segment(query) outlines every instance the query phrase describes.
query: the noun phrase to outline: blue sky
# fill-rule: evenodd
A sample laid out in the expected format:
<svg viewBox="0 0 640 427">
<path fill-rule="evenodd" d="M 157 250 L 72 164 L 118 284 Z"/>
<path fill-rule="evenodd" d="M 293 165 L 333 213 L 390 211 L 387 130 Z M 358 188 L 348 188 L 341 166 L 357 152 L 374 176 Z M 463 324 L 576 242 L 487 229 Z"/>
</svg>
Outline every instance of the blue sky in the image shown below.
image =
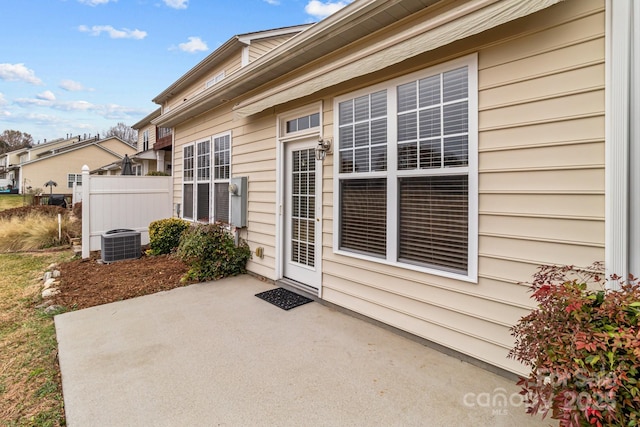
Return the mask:
<svg viewBox="0 0 640 427">
<path fill-rule="evenodd" d="M 318 21 L 348 4 L 350 0 L 20 0 L 0 0 L 0 120 L 0 132 L 11 129 L 31 134 L 36 143 L 72 135 L 100 133 L 122 121 L 130 126 L 158 107 L 151 100 L 205 57 L 234 35 Z"/>
</svg>

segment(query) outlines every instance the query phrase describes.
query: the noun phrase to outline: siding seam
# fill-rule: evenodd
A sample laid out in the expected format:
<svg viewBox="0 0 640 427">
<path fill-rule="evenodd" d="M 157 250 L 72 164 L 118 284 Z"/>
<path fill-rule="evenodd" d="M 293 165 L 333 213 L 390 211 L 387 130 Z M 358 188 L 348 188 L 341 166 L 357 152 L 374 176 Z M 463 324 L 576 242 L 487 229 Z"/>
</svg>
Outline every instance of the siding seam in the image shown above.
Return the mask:
<svg viewBox="0 0 640 427">
<path fill-rule="evenodd" d="M 402 314 L 406 316 L 450 330 L 454 331 L 460 334 L 492 344 L 508 350 L 512 347 L 495 341 L 484 336 L 480 336 L 439 322 L 438 321 L 413 314 L 400 309 L 397 309 L 386 304 L 383 304 L 361 296 L 357 296 L 349 292 L 326 285 L 324 286 L 336 292 L 358 299 L 363 300 L 373 305 L 385 308 L 394 312 Z M 477 316 L 461 311 L 452 309 L 448 307 L 422 301 L 411 298 L 412 300 L 421 302 L 427 305 L 431 305 L 448 311 L 452 311 L 456 313 L 474 318 L 506 328 L 511 328 L 513 325 L 502 322 L 493 321 L 489 319 Z M 532 307 L 526 307 L 526 310 L 530 311 Z"/>
<path fill-rule="evenodd" d="M 482 107 L 477 110 L 480 112 L 484 112 L 506 108 L 523 105 L 528 105 L 533 103 L 565 98 L 576 95 L 581 95 L 601 91 L 605 89 L 603 85 L 588 87 L 578 90 L 562 92 L 557 93 L 540 97 L 529 98 L 511 102 Z"/>
<path fill-rule="evenodd" d="M 598 138 L 596 139 L 570 140 L 566 141 L 560 141 L 543 143 L 512 146 L 506 146 L 483 148 L 478 149 L 478 153 L 502 152 L 541 148 L 548 148 L 568 146 L 576 145 L 603 144 L 605 139 Z"/>
<path fill-rule="evenodd" d="M 605 168 L 605 164 L 587 164 L 583 165 L 578 165 L 556 166 L 525 167 L 515 168 L 493 169 L 480 169 L 479 173 L 489 174 L 498 173 L 516 173 L 521 172 L 525 173 L 532 172 L 540 172 L 563 171 L 590 170 L 596 170 Z"/>
<path fill-rule="evenodd" d="M 480 232 L 478 236 L 488 237 L 492 237 L 496 238 L 507 239 L 511 241 L 515 240 L 536 242 L 541 243 L 547 243 L 560 244 L 581 246 L 588 247 L 600 248 L 604 248 L 604 244 L 595 242 L 575 241 L 556 239 L 541 238 L 529 236 L 516 235 L 512 235 L 496 233 L 492 233 Z"/>
<path fill-rule="evenodd" d="M 573 220 L 586 221 L 590 221 L 599 222 L 604 221 L 604 217 L 588 216 L 563 215 L 545 214 L 521 213 L 511 213 L 491 211 L 480 211 L 478 215 L 485 216 L 493 216 L 516 217 L 528 218 L 547 219 Z"/>
<path fill-rule="evenodd" d="M 579 70 L 599 65 L 604 65 L 604 60 L 594 60 L 567 67 L 554 69 L 547 72 L 529 75 L 524 77 L 510 80 L 505 80 L 501 82 L 479 87 L 479 92 L 490 90 L 516 84 L 527 82 L 533 80 L 552 76 L 560 74 Z M 512 62 L 518 62 L 517 61 L 510 61 Z M 596 38 L 600 39 L 601 37 Z"/>
<path fill-rule="evenodd" d="M 529 126 L 533 126 L 543 124 L 556 123 L 560 123 L 574 120 L 578 120 L 587 118 L 604 117 L 604 110 L 598 112 L 574 115 L 556 117 L 547 119 L 524 122 L 513 123 L 490 127 L 480 128 L 478 133 L 485 132 L 507 129 L 519 128 Z"/>
<path fill-rule="evenodd" d="M 492 302 L 496 302 L 517 308 L 523 308 L 528 310 L 532 307 L 525 306 L 511 301 L 496 298 L 495 296 L 485 296 L 481 294 L 453 288 L 437 284 L 422 282 L 410 278 L 394 275 L 395 279 L 396 278 L 422 286 L 428 286 L 442 290 L 477 298 Z M 353 280 L 345 277 L 333 275 L 325 272 L 324 274 L 328 276 L 333 276 L 338 278 L 356 282 L 368 287 L 381 290 L 382 289 L 357 280 Z M 323 261 L 338 264 L 349 267 L 354 267 L 351 265 L 337 261 L 334 259 L 329 259 L 323 256 Z M 389 275 L 385 272 L 377 269 L 368 268 L 369 271 L 381 275 Z M 323 288 L 327 286 L 323 284 Z M 396 293 L 391 291 L 390 291 L 390 293 Z"/>
</svg>

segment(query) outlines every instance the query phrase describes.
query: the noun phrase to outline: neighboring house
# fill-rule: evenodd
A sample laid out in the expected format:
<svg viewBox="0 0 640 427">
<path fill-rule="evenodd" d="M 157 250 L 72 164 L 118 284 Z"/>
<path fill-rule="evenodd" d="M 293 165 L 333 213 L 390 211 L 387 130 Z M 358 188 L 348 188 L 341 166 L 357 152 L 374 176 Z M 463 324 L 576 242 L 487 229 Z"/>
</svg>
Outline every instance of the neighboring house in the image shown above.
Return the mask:
<svg viewBox="0 0 640 427">
<path fill-rule="evenodd" d="M 41 188 L 46 194 L 44 184 L 51 180 L 58 184 L 53 190 L 54 193 L 71 193 L 74 182 L 81 183 L 82 166 L 87 165 L 91 168 L 96 168 L 101 165 L 114 161 L 120 161 L 127 154 L 132 155 L 136 151 L 134 147 L 117 137 L 111 137 L 103 139 L 96 137 L 81 140 L 77 137 L 66 141 L 67 143 L 44 149 L 40 145 L 26 151 L 28 159 L 19 164 L 21 192 L 31 189 Z"/>
<path fill-rule="evenodd" d="M 138 152 L 131 157 L 134 163 L 134 172 L 138 175 L 146 175 L 150 172 L 156 171 L 171 174 L 172 144 L 172 133 L 170 128 L 159 128 L 150 122 L 161 115 L 161 111 L 160 107 L 132 126 L 132 128 L 138 131 Z"/>
<path fill-rule="evenodd" d="M 583 265 L 605 260 L 609 272 L 640 274 L 639 128 L 631 113 L 639 110 L 639 10 L 632 0 L 467 0 L 358 0 L 293 37 L 206 89 L 206 82 L 238 57 L 225 57 L 228 42 L 153 100 L 162 105 L 162 114 L 151 121 L 155 126 L 173 129 L 174 201 L 183 219 L 229 220 L 228 177 L 248 177 L 248 226 L 237 231 L 252 249 L 264 248 L 264 256 L 254 256 L 247 266 L 251 272 L 313 293 L 324 300 L 428 340 L 493 368 L 523 374 L 523 366 L 505 357 L 514 343 L 508 329 L 533 307 L 526 284 L 538 265 L 551 263 Z"/>
</svg>

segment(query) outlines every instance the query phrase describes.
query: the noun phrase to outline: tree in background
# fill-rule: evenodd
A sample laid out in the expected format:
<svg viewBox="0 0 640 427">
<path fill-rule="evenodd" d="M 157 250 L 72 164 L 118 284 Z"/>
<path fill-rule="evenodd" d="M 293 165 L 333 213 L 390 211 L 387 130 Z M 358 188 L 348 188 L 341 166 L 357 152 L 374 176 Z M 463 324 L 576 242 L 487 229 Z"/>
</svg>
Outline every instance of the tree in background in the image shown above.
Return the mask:
<svg viewBox="0 0 640 427">
<path fill-rule="evenodd" d="M 34 141 L 32 136 L 30 134 L 19 131 L 13 130 L 4 130 L 0 135 L 0 154 L 6 153 L 12 151 L 32 146 Z"/>
<path fill-rule="evenodd" d="M 136 147 L 138 138 L 137 131 L 132 128 L 121 122 L 111 128 L 105 132 L 102 138 L 108 138 L 114 136 L 119 138 L 133 146 Z"/>
</svg>

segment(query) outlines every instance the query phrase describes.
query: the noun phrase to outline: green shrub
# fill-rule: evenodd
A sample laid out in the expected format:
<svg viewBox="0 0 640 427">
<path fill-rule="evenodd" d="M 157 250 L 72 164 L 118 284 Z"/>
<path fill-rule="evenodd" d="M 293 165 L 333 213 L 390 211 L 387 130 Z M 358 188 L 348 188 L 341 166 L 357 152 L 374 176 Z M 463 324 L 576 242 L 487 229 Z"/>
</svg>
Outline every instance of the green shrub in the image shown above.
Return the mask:
<svg viewBox="0 0 640 427">
<path fill-rule="evenodd" d="M 189 222 L 178 218 L 169 218 L 155 221 L 152 222 L 149 227 L 149 234 L 150 240 L 148 253 L 151 255 L 158 255 L 171 253 L 173 249 L 178 247 L 181 235 L 189 226 Z"/>
<path fill-rule="evenodd" d="M 191 267 L 185 276 L 184 280 L 196 280 L 200 281 L 215 280 L 225 277 L 246 273 L 246 263 L 251 257 L 251 252 L 247 243 L 243 241 L 237 246 L 232 234 L 221 224 L 197 224 L 190 227 L 182 236 L 177 252 L 178 257 Z"/>
<path fill-rule="evenodd" d="M 537 301 L 539 307 L 520 320 L 512 330 L 516 343 L 509 356 L 529 366 L 531 371 L 528 377 L 519 380 L 529 413 L 551 414 L 552 418 L 560 420 L 560 426 L 583 426 L 596 425 L 637 426 L 640 420 L 640 284 L 638 279 L 631 277 L 625 281 L 614 275 L 609 279 L 621 285 L 619 290 L 603 290 L 603 277 L 597 273 L 602 267 L 599 263 L 587 269 L 578 269 L 571 266 L 542 266 L 534 276 L 532 297 Z"/>
<path fill-rule="evenodd" d="M 171 174 L 166 172 L 160 171 L 151 171 L 147 173 L 146 176 L 171 176 Z"/>
</svg>

